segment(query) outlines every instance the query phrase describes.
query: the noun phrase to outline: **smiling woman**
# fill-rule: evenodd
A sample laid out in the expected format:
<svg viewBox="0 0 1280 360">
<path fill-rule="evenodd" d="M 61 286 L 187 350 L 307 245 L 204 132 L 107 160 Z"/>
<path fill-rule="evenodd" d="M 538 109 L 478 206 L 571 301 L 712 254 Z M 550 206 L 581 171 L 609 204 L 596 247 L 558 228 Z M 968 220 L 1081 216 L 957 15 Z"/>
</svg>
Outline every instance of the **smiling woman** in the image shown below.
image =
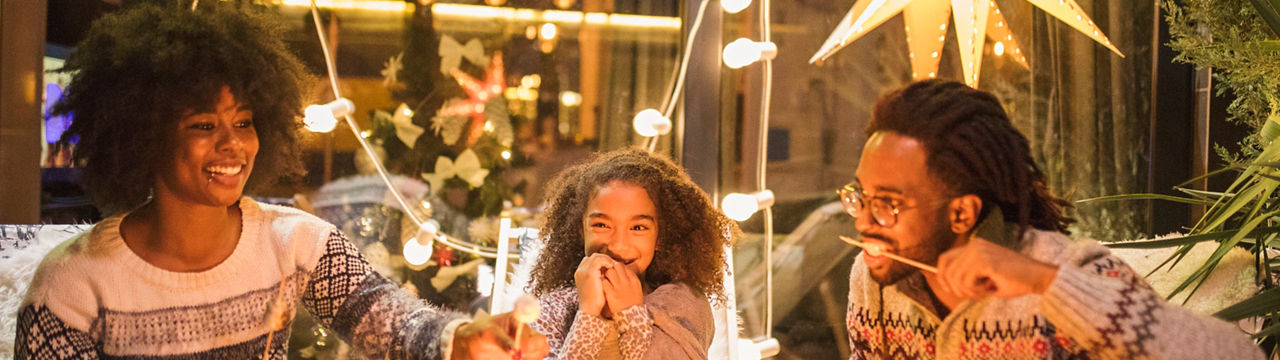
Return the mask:
<svg viewBox="0 0 1280 360">
<path fill-rule="evenodd" d="M 219 4 L 194 10 L 142 6 L 102 18 L 62 69 L 76 74 L 55 112 L 77 114 L 63 141 L 79 138 L 72 157 L 84 169 L 87 193 L 110 216 L 51 251 L 36 273 L 19 314 L 15 349 L 16 359 L 131 358 L 285 359 L 290 326 L 299 303 L 326 327 L 345 337 L 361 355 L 371 358 L 511 358 L 513 352 L 496 339 L 509 328 L 509 315 L 497 315 L 490 326 L 422 302 L 379 274 L 336 226 L 296 209 L 259 203 L 243 195 L 247 186 L 266 185 L 300 171 L 299 157 L 295 146 L 299 123 L 301 66 L 285 49 L 273 21 Z M 546 342 L 539 336 L 526 336 L 518 353 L 540 359 Z"/>
<path fill-rule="evenodd" d="M 62 138 L 63 143 L 78 139 L 73 161 L 82 168 L 86 190 L 106 215 L 131 210 L 146 201 L 159 168 L 166 165 L 177 134 L 177 123 L 196 113 L 212 115 L 222 98 L 224 88 L 236 96 L 236 101 L 252 111 L 253 124 L 260 150 L 256 171 L 246 184 L 250 190 L 303 172 L 296 137 L 298 112 L 302 107 L 300 82 L 307 76 L 277 35 L 283 28 L 259 16 L 217 11 L 202 15 L 182 14 L 155 7 L 140 8 L 133 17 L 108 17 L 99 22 L 60 71 L 75 74 L 60 103 L 54 106 L 54 114 L 75 114 L 76 119 Z M 183 29 L 163 36 L 147 34 L 158 28 Z M 151 44 L 140 39 L 156 39 Z"/>
</svg>

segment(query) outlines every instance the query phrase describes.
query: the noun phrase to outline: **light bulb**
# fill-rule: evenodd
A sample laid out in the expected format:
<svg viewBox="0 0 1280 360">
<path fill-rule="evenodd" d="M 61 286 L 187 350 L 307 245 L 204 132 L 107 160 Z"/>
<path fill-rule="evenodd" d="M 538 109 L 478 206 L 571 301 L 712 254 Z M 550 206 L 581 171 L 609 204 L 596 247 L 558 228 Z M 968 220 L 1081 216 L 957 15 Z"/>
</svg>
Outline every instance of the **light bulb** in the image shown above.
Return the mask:
<svg viewBox="0 0 1280 360">
<path fill-rule="evenodd" d="M 581 105 L 582 101 L 582 97 L 579 93 L 572 91 L 563 91 L 560 95 L 560 100 L 561 104 L 567 107 L 572 107 L 576 106 Z"/>
<path fill-rule="evenodd" d="M 304 112 L 304 122 L 305 126 L 309 131 L 321 133 L 327 133 L 333 130 L 336 126 L 336 119 L 328 108 L 322 105 L 309 105 Z"/>
<path fill-rule="evenodd" d="M 355 107 L 351 101 L 345 98 L 340 98 L 327 104 L 321 105 L 312 105 L 307 107 L 304 111 L 304 124 L 309 131 L 321 133 L 327 133 L 333 130 L 336 126 L 338 117 L 347 116 L 354 112 Z"/>
<path fill-rule="evenodd" d="M 650 108 L 642 111 L 636 114 L 633 121 L 633 127 L 636 132 L 642 136 L 651 137 L 669 133 L 672 127 L 672 122 L 660 112 L 658 110 Z"/>
<path fill-rule="evenodd" d="M 722 58 L 726 66 L 735 69 L 741 68 L 761 60 L 769 60 L 774 58 L 777 53 L 777 45 L 771 42 L 758 42 L 745 38 L 740 38 L 724 46 Z"/>
<path fill-rule="evenodd" d="M 413 266 L 421 266 L 425 264 L 430 260 L 433 250 L 429 245 L 422 245 L 418 238 L 412 238 L 404 244 L 403 253 L 406 262 Z"/>
<path fill-rule="evenodd" d="M 1005 48 L 1003 42 L 999 41 L 995 42 L 995 43 L 993 47 L 993 51 L 996 56 L 1000 56 L 1004 54 L 1005 50 Z"/>
<path fill-rule="evenodd" d="M 736 343 L 737 351 L 740 359 L 749 360 L 761 360 L 763 357 L 760 351 L 752 340 L 739 338 Z"/>
<path fill-rule="evenodd" d="M 762 190 L 751 194 L 733 193 L 726 195 L 721 204 L 721 208 L 725 215 L 734 220 L 739 221 L 744 221 L 750 218 L 753 214 L 761 209 L 771 206 L 774 202 L 774 193 L 770 190 Z"/>
<path fill-rule="evenodd" d="M 751 0 L 722 0 L 721 3 L 722 7 L 727 13 L 734 14 L 740 12 L 750 5 Z"/>
<path fill-rule="evenodd" d="M 421 266 L 427 263 L 430 259 L 433 252 L 432 245 L 439 231 L 439 225 L 437 221 L 433 220 L 428 220 L 422 224 L 419 231 L 414 238 L 409 239 L 404 245 L 403 252 L 406 262 L 413 266 Z"/>
<path fill-rule="evenodd" d="M 541 26 L 540 33 L 540 37 L 545 40 L 550 40 L 554 39 L 557 35 L 557 28 L 555 24 L 551 23 L 546 23 Z"/>
<path fill-rule="evenodd" d="M 510 151 L 508 150 L 503 150 L 500 155 L 505 160 L 510 160 L 511 156 L 512 156 Z"/>
</svg>

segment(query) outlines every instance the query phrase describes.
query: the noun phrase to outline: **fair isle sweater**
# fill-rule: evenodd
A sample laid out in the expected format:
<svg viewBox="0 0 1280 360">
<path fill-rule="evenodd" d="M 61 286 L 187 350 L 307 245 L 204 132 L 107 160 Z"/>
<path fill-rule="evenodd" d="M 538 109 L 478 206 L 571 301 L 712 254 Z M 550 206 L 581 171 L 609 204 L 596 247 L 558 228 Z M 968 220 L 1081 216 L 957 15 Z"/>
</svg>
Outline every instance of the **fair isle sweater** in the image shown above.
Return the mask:
<svg viewBox="0 0 1280 360">
<path fill-rule="evenodd" d="M 220 264 L 206 271 L 187 273 L 165 271 L 144 261 L 128 248 L 118 232 L 124 213 L 103 220 L 90 231 L 66 241 L 46 256 L 36 273 L 19 315 L 15 350 L 18 359 L 284 359 L 295 306 L 301 302 L 322 325 L 333 330 L 365 356 L 372 359 L 437 359 L 448 348 L 452 332 L 465 316 L 435 308 L 406 293 L 374 271 L 357 250 L 333 225 L 296 209 L 258 203 L 248 198 L 241 198 L 242 232 L 233 253 Z"/>
<path fill-rule="evenodd" d="M 1024 238 L 1021 253 L 1037 260 L 1058 266 L 1057 276 L 1046 292 L 1009 299 L 991 297 L 961 302 L 943 319 L 939 319 L 927 285 L 921 275 L 916 274 L 894 285 L 883 287 L 870 278 L 862 256 L 858 255 L 851 272 L 847 323 L 852 359 L 915 359 L 919 358 L 972 359 L 1263 359 L 1262 353 L 1240 329 L 1222 321 L 1197 315 L 1186 309 L 1168 303 L 1150 288 L 1143 279 L 1096 241 L 1088 240 L 1073 241 L 1060 233 L 1030 230 Z"/>
<path fill-rule="evenodd" d="M 541 312 L 539 317 L 530 327 L 545 335 L 550 349 L 547 359 L 574 360 L 619 359 L 633 360 L 648 359 L 706 359 L 715 331 L 714 319 L 708 299 L 684 284 L 664 284 L 644 296 L 643 303 L 617 312 L 612 320 L 578 310 L 578 295 L 575 287 L 563 288 L 540 297 Z"/>
</svg>

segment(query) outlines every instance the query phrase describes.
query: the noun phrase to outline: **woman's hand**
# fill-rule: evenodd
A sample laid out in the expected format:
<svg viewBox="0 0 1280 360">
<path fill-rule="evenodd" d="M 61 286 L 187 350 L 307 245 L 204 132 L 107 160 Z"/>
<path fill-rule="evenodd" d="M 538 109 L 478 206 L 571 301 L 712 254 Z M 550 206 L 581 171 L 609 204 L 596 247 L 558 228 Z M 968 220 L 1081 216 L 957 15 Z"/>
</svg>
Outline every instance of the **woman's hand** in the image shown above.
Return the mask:
<svg viewBox="0 0 1280 360">
<path fill-rule="evenodd" d="M 578 292 L 579 304 L 579 310 L 586 314 L 598 316 L 603 316 L 606 301 L 602 286 L 603 278 L 603 272 L 612 267 L 618 262 L 606 255 L 597 253 L 586 257 L 580 263 L 575 275 L 575 286 Z"/>
<path fill-rule="evenodd" d="M 618 312 L 626 309 L 632 306 L 643 304 L 643 292 L 642 285 L 637 275 L 633 272 L 625 265 L 615 261 L 613 266 L 609 267 L 605 272 L 605 278 L 602 284 L 604 296 L 606 300 L 607 306 L 610 310 L 609 317 L 613 316 L 612 312 Z"/>
<path fill-rule="evenodd" d="M 533 330 L 526 324 L 519 324 L 519 338 L 515 340 L 517 324 L 513 321 L 511 313 L 505 313 L 490 317 L 487 321 L 468 323 L 459 328 L 453 340 L 454 346 L 451 356 L 452 360 L 493 359 L 531 360 L 545 358 L 550 351 L 545 336 Z M 519 341 L 520 346 L 516 348 L 512 346 L 515 341 Z"/>
</svg>

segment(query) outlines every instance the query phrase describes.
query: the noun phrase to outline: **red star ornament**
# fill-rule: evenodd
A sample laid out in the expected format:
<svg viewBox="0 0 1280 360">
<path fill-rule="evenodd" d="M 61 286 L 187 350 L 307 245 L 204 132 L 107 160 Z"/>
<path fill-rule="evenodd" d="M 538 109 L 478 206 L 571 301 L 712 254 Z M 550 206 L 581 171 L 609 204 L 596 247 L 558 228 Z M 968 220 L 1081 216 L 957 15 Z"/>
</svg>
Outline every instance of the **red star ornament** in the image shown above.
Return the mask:
<svg viewBox="0 0 1280 360">
<path fill-rule="evenodd" d="M 457 69 L 452 69 L 451 74 L 468 95 L 468 99 L 449 107 L 442 109 L 441 115 L 452 116 L 466 116 L 472 118 L 469 134 L 465 144 L 468 148 L 476 142 L 482 134 L 485 121 L 484 111 L 486 104 L 491 98 L 502 95 L 505 85 L 504 71 L 501 52 L 495 52 L 486 71 L 485 78 L 482 82 Z"/>
</svg>

